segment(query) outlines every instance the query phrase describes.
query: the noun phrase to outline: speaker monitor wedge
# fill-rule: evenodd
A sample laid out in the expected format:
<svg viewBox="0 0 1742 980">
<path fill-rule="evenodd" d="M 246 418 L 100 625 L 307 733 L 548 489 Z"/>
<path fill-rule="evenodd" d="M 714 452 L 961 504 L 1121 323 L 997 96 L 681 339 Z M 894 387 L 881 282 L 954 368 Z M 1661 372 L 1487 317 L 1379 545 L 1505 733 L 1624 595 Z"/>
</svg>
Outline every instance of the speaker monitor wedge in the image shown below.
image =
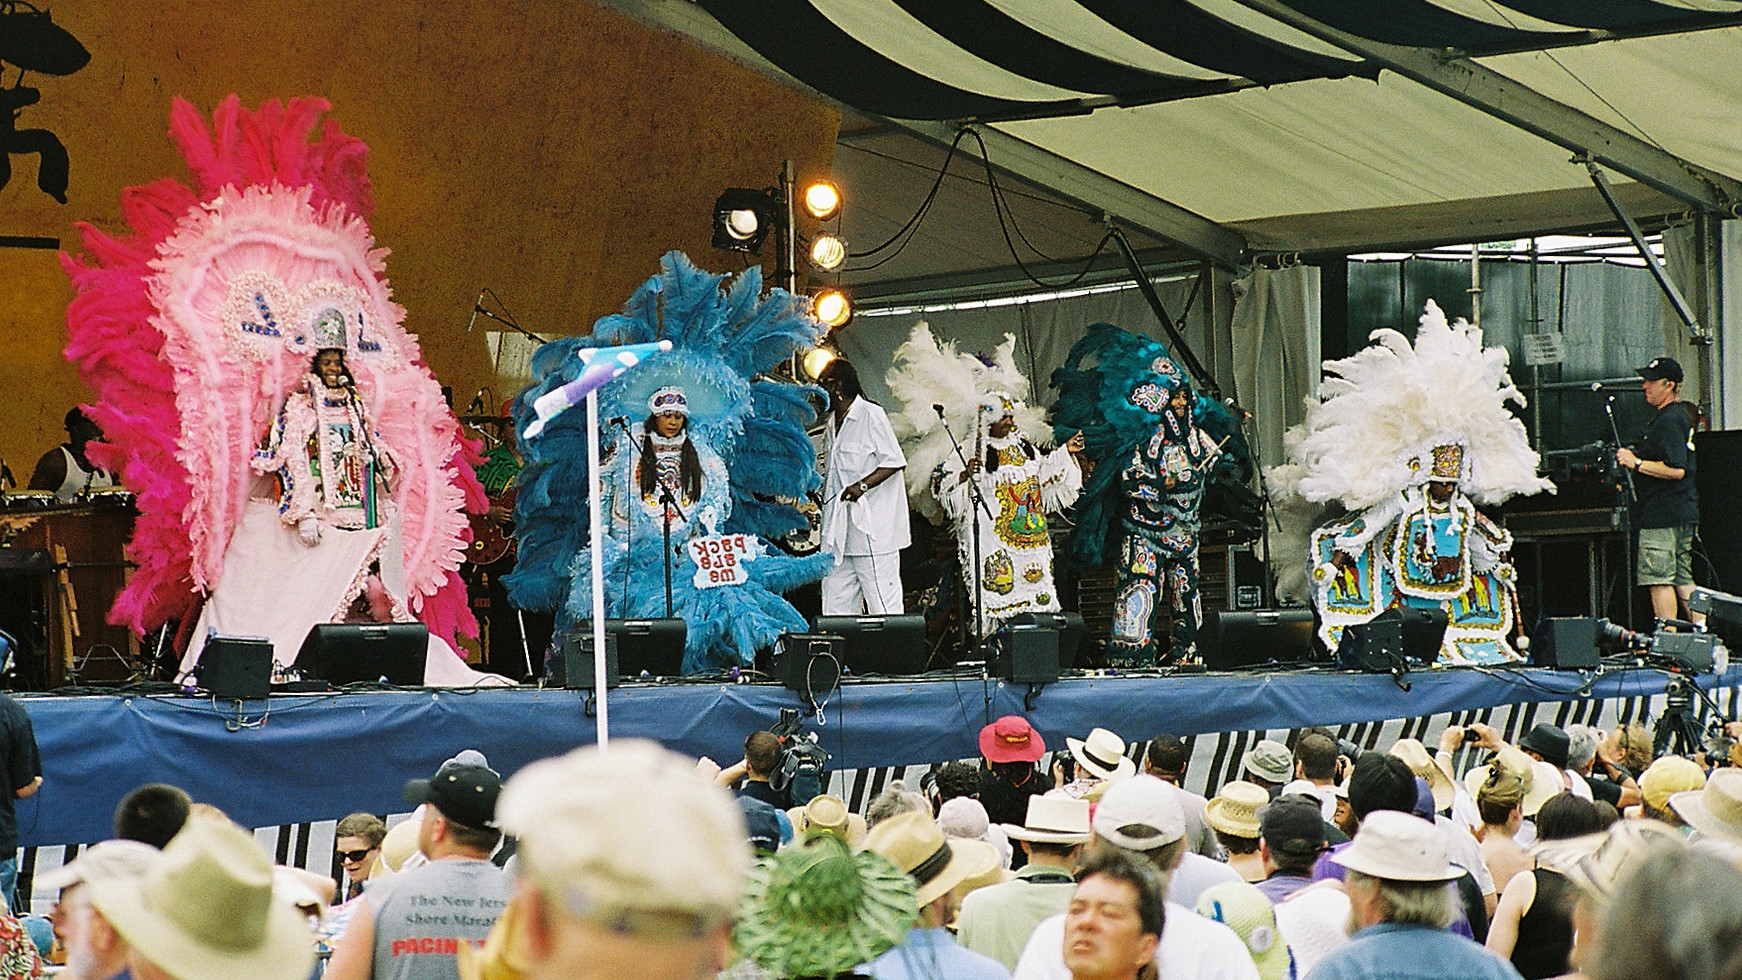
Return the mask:
<svg viewBox="0 0 1742 980">
<path fill-rule="evenodd" d="M 227 700 L 261 699 L 270 694 L 273 659 L 273 644 L 265 639 L 216 636 L 208 641 L 201 652 L 198 670 L 200 684 L 216 699 Z"/>
<path fill-rule="evenodd" d="M 1596 669 L 1601 665 L 1596 643 L 1596 623 L 1592 617 L 1549 617 L 1540 621 L 1532 634 L 1529 652 L 1532 665 L 1560 669 Z"/>
<path fill-rule="evenodd" d="M 1049 684 L 1059 680 L 1062 631 L 1046 626 L 1026 623 L 1002 628 L 998 633 L 995 674 L 1014 683 L 1037 684 Z"/>
</svg>

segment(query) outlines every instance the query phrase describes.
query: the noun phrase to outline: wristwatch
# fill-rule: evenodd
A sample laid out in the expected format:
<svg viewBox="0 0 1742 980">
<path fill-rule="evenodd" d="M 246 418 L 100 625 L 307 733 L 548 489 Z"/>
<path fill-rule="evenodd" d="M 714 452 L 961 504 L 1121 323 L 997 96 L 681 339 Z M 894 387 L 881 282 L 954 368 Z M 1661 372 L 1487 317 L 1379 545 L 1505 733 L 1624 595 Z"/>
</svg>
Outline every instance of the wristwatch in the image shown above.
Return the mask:
<svg viewBox="0 0 1742 980">
<path fill-rule="evenodd" d="M 871 488 L 869 484 L 862 480 L 857 484 L 860 496 L 865 495 Z"/>
</svg>

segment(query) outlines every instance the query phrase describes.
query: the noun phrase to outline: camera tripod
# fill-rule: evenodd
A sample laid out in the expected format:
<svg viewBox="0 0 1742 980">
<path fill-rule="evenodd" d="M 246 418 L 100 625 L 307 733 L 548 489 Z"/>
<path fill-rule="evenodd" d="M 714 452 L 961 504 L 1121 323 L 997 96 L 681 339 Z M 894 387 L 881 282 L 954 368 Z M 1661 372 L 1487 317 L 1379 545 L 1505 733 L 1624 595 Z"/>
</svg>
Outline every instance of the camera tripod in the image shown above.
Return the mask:
<svg viewBox="0 0 1742 980">
<path fill-rule="evenodd" d="M 1665 689 L 1666 706 L 1654 729 L 1653 756 L 1662 755 L 1667 749 L 1675 754 L 1690 757 L 1696 752 L 1705 750 L 1703 727 L 1694 710 L 1693 703 L 1697 695 L 1717 715 L 1716 707 L 1685 677 L 1673 677 Z"/>
</svg>

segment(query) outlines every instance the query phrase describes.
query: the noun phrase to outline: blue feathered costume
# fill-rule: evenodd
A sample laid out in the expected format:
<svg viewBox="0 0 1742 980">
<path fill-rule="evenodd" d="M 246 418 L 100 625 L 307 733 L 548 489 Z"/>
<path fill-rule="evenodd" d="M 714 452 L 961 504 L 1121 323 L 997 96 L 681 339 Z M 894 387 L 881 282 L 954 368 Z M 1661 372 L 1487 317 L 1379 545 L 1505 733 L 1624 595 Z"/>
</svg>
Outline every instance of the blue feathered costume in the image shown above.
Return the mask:
<svg viewBox="0 0 1742 980">
<path fill-rule="evenodd" d="M 1191 656 L 1198 619 L 1197 564 L 1200 507 L 1205 490 L 1218 473 L 1239 480 L 1249 475 L 1250 458 L 1236 418 L 1216 400 L 1199 396 L 1163 344 L 1102 322 L 1089 327 L 1051 379 L 1058 396 L 1054 406 L 1054 433 L 1062 440 L 1080 429 L 1088 456 L 1100 461 L 1084 485 L 1074 513 L 1075 529 L 1061 555 L 1079 568 L 1102 564 L 1110 551 L 1119 557 L 1119 573 L 1109 659 L 1136 664 L 1153 663 L 1158 649 L 1154 634 L 1164 585 L 1172 597 L 1171 659 Z M 1191 424 L 1166 412 L 1173 394 L 1184 391 Z"/>
<path fill-rule="evenodd" d="M 514 400 L 515 431 L 524 434 L 535 398 L 576 379 L 584 368 L 577 350 L 670 340 L 674 349 L 649 356 L 637 367 L 599 389 L 600 418 L 644 419 L 650 394 L 664 386 L 682 387 L 689 409 L 688 434 L 703 454 L 723 461 L 728 489 L 710 486 L 702 494 L 723 532 L 753 535 L 760 553 L 745 565 L 751 580 L 741 585 L 697 589 L 685 538 L 704 529 L 694 516 L 672 535 L 673 614 L 687 622 L 684 673 L 753 664 L 755 652 L 788 631 L 804 631 L 806 622 L 780 594 L 825 575 L 833 556 L 789 557 L 765 543 L 806 523 L 798 509 L 775 498 L 801 499 L 821 483 L 805 425 L 813 419 L 821 389 L 759 378 L 798 350 L 815 344 L 822 328 L 807 312 L 804 301 L 777 288 L 762 296 L 761 268 L 751 266 L 722 291 L 725 275 L 706 273 L 676 250 L 662 257 L 660 274 L 643 283 L 620 313 L 600 318 L 589 336 L 544 344 L 533 356 L 534 384 Z M 515 514 L 519 537 L 519 565 L 505 580 L 517 607 L 556 613 L 559 637 L 578 620 L 591 618 L 586 413 L 575 409 L 553 418 L 538 437 L 526 441 Z M 605 605 L 608 617 L 649 618 L 665 615 L 662 527 L 658 520 L 639 520 L 604 536 Z M 602 480 L 625 481 L 638 443 L 607 427 L 600 440 L 612 454 L 601 459 Z"/>
</svg>

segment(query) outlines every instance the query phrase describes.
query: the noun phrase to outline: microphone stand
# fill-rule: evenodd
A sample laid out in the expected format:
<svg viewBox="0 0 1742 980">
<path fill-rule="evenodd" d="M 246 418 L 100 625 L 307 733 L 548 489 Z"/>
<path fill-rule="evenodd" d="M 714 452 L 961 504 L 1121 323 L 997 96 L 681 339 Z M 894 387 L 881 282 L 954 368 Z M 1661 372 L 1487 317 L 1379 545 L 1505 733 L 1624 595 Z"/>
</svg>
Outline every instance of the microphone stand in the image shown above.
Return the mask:
<svg viewBox="0 0 1742 980">
<path fill-rule="evenodd" d="M 1623 468 L 1623 483 L 1626 493 L 1627 531 L 1624 535 L 1623 546 L 1625 550 L 1626 569 L 1630 583 L 1637 579 L 1637 558 L 1632 531 L 1632 520 L 1638 501 L 1633 471 Z M 1622 446 L 1613 409 L 1615 398 L 1614 394 L 1606 394 L 1604 401 L 1604 410 L 1612 437 L 1617 448 Z M 1632 590 L 1630 584 L 1626 605 L 1626 621 L 1630 627 L 1634 624 Z"/>
<path fill-rule="evenodd" d="M 671 488 L 662 483 L 660 497 L 662 507 L 665 605 L 665 617 L 672 618 L 673 602 L 671 535 L 672 511 L 677 511 L 679 517 L 687 522 L 672 493 Z"/>
<path fill-rule="evenodd" d="M 980 537 L 980 530 L 977 520 L 972 525 L 972 561 L 971 578 L 974 594 L 974 618 L 970 633 L 973 651 L 978 655 L 984 638 L 980 633 L 983 614 L 983 598 Z M 934 409 L 951 444 L 956 457 L 962 466 L 976 514 L 984 514 L 989 522 L 995 521 L 978 484 L 978 474 L 972 472 L 962 450 L 960 443 L 949 426 L 941 404 L 934 404 Z"/>
</svg>

